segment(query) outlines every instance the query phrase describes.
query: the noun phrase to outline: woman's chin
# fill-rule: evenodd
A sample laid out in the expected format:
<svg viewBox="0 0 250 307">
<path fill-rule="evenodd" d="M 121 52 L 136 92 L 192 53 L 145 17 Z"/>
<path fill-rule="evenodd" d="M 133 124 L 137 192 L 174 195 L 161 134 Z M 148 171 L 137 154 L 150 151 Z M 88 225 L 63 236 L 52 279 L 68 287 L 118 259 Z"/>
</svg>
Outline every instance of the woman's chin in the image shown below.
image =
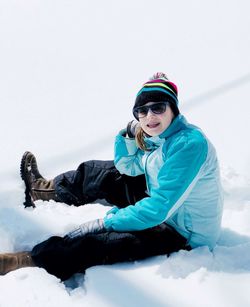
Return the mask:
<svg viewBox="0 0 250 307">
<path fill-rule="evenodd" d="M 157 128 L 159 129 L 148 129 L 145 131 L 148 135 L 152 137 L 157 136 L 160 134 L 161 134 L 161 129 Z"/>
</svg>

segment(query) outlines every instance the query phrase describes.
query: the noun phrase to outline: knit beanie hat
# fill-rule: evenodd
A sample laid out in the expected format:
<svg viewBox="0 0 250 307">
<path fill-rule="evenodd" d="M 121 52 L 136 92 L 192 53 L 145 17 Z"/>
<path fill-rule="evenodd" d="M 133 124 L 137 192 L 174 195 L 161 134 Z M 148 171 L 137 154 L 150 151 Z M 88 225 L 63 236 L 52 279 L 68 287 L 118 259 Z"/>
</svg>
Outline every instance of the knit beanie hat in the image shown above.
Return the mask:
<svg viewBox="0 0 250 307">
<path fill-rule="evenodd" d="M 133 109 L 144 105 L 149 102 L 155 102 L 168 101 L 175 115 L 179 115 L 178 104 L 178 90 L 176 85 L 172 82 L 168 80 L 167 76 L 163 73 L 157 71 L 150 80 L 143 84 L 142 88 L 140 90 L 137 94 L 135 102 Z"/>
</svg>

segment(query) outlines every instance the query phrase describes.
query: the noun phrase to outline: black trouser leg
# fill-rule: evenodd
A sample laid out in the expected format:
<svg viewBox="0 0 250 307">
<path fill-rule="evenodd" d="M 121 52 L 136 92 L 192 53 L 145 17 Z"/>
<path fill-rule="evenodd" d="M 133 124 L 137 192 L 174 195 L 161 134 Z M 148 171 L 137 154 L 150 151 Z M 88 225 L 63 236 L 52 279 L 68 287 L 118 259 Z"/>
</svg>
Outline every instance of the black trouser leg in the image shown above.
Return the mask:
<svg viewBox="0 0 250 307">
<path fill-rule="evenodd" d="M 88 234 L 81 238 L 78 238 L 70 242 L 65 242 L 63 238 L 59 237 L 52 237 L 34 247 L 32 251 L 32 256 L 33 260 L 37 266 L 42 267 L 52 274 L 63 280 L 67 279 L 76 272 L 83 272 L 88 268 L 95 265 L 110 264 L 127 261 L 132 261 L 146 258 L 152 256 L 165 254 L 169 254 L 175 251 L 186 248 L 186 239 L 184 238 L 171 227 L 164 223 L 160 225 L 150 229 L 142 231 L 121 233 L 115 232 L 107 232 L 100 234 Z"/>
<path fill-rule="evenodd" d="M 76 171 L 69 171 L 58 176 L 54 179 L 56 194 L 61 201 L 68 204 L 81 205 L 93 202 L 98 199 L 104 199 L 109 203 L 121 207 L 125 207 L 136 202 L 141 199 L 147 196 L 145 192 L 146 188 L 145 176 L 142 175 L 134 177 L 123 175 L 121 175 L 114 165 L 113 161 L 106 161 L 92 160 L 80 164 Z"/>
</svg>

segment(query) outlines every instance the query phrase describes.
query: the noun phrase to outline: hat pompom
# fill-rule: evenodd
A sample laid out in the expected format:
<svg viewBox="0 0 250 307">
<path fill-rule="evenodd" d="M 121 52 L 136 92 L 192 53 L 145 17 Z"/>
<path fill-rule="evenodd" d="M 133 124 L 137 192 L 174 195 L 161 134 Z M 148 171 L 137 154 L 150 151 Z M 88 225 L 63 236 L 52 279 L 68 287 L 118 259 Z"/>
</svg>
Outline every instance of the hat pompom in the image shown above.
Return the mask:
<svg viewBox="0 0 250 307">
<path fill-rule="evenodd" d="M 157 72 L 148 80 L 163 79 L 168 80 L 168 78 L 166 74 L 162 72 Z"/>
</svg>

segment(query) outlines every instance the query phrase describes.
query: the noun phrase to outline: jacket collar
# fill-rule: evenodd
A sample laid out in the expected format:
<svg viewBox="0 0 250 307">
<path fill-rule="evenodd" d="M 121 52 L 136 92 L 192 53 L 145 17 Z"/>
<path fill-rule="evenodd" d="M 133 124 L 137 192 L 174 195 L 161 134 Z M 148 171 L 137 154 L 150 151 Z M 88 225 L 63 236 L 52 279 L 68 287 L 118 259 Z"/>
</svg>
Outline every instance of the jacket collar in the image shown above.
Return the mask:
<svg viewBox="0 0 250 307">
<path fill-rule="evenodd" d="M 183 115 L 179 114 L 173 121 L 170 125 L 163 133 L 158 136 L 161 138 L 167 138 L 181 130 L 186 128 L 187 124 L 188 124 L 187 121 Z"/>
</svg>

